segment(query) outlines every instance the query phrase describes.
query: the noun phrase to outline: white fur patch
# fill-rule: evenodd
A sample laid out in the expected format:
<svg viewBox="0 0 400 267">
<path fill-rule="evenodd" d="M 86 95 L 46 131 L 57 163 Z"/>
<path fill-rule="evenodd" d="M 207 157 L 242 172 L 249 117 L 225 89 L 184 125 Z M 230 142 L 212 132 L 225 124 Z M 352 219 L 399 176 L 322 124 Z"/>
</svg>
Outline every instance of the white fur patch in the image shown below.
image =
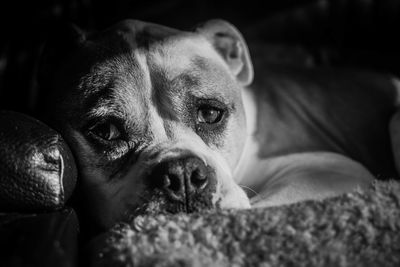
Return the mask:
<svg viewBox="0 0 400 267">
<path fill-rule="evenodd" d="M 133 172 L 142 177 L 147 170 L 148 169 L 153 167 L 160 162 L 179 157 L 185 151 L 189 152 L 198 157 L 204 162 L 206 166 L 210 166 L 216 171 L 217 185 L 217 192 L 214 194 L 213 199 L 214 203 L 221 199 L 221 207 L 226 208 L 250 208 L 250 203 L 248 198 L 244 192 L 233 180 L 231 169 L 225 159 L 216 151 L 212 150 L 204 144 L 200 137 L 196 135 L 193 131 L 184 127 L 178 127 L 175 129 L 176 135 L 180 138 L 173 140 L 166 140 L 161 143 L 157 143 L 151 146 L 144 151 L 139 159 L 138 165 L 141 168 L 134 168 Z"/>
<path fill-rule="evenodd" d="M 255 97 L 252 91 L 248 88 L 244 88 L 242 91 L 242 98 L 246 119 L 247 130 L 246 137 L 245 145 L 240 159 L 234 171 L 234 180 L 239 183 L 245 179 L 249 180 L 248 173 L 255 168 L 257 163 L 259 160 L 257 155 L 259 146 L 256 141 L 254 135 L 257 129 L 257 121 L 256 123 L 257 114 Z"/>
<path fill-rule="evenodd" d="M 172 80 L 179 75 L 188 71 L 193 63 L 191 60 L 197 56 L 205 57 L 219 61 L 220 65 L 225 67 L 228 72 L 230 72 L 227 65 L 208 41 L 200 36 L 193 36 L 190 38 L 184 37 L 171 40 L 161 46 L 153 48 L 150 52 L 152 62 L 164 70 L 166 75 L 169 80 Z"/>
</svg>

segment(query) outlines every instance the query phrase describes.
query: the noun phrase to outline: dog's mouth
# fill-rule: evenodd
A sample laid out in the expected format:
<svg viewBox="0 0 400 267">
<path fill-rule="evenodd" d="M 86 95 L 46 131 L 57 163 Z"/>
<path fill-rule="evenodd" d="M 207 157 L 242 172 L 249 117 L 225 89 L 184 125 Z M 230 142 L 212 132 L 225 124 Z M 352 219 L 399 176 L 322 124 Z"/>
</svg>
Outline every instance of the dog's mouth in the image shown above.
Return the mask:
<svg viewBox="0 0 400 267">
<path fill-rule="evenodd" d="M 184 202 L 171 199 L 167 196 L 161 191 L 157 190 L 158 191 L 146 191 L 141 197 L 141 202 L 130 206 L 126 212 L 125 220 L 131 221 L 134 218 L 141 215 L 175 214 L 180 213 L 192 213 L 213 210 L 219 208 L 218 201 L 214 204 L 212 193 L 207 193 L 197 194 L 190 197 Z"/>
<path fill-rule="evenodd" d="M 140 215 L 169 213 L 169 214 L 198 212 L 216 209 L 219 205 L 219 201 L 216 201 L 217 181 L 213 169 L 207 166 L 198 157 L 186 157 L 162 162 L 155 167 L 148 175 L 146 181 L 146 189 L 140 195 L 140 200 L 134 204 L 129 206 L 125 216 L 128 221 Z"/>
</svg>

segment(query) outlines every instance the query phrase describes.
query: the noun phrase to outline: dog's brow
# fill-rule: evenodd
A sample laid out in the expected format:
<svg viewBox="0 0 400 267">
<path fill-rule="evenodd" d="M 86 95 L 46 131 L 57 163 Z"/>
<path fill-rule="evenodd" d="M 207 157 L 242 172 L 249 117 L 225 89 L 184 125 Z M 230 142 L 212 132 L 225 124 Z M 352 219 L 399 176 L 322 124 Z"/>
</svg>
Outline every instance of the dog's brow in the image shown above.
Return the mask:
<svg viewBox="0 0 400 267">
<path fill-rule="evenodd" d="M 173 81 L 174 84 L 180 84 L 186 88 L 198 87 L 200 85 L 200 81 L 199 77 L 192 72 L 187 72 L 179 75 L 174 78 Z"/>
<path fill-rule="evenodd" d="M 99 107 L 99 103 L 103 103 L 103 107 L 105 102 L 106 103 L 107 103 L 114 98 L 111 89 L 106 87 L 104 88 L 98 89 L 91 91 L 91 93 L 84 99 L 83 106 L 85 110 L 90 110 L 95 109 Z"/>
<path fill-rule="evenodd" d="M 195 90 L 197 91 L 192 91 L 188 94 L 192 97 L 200 99 L 213 99 L 218 101 L 232 108 L 234 108 L 235 105 L 229 101 L 228 100 L 228 99 L 223 93 L 210 91 L 206 90 Z"/>
<path fill-rule="evenodd" d="M 109 117 L 114 117 L 122 119 L 124 118 L 124 115 L 117 106 L 113 105 L 102 104 L 98 106 L 97 106 L 84 115 L 85 117 L 82 119 L 87 119 L 89 120 L 102 118 Z"/>
</svg>

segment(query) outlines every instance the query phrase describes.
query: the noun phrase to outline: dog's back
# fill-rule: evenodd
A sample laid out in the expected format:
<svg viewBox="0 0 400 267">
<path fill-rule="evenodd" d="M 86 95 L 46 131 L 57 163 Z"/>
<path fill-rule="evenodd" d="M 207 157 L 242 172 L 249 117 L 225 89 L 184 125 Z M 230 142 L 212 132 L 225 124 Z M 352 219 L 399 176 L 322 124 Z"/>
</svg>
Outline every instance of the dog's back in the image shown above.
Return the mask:
<svg viewBox="0 0 400 267">
<path fill-rule="evenodd" d="M 362 70 L 348 69 L 338 69 L 326 67 L 314 67 L 267 64 L 255 61 L 255 81 L 252 86 L 258 98 L 259 111 L 257 115 L 258 127 L 256 134 L 259 141 L 263 143 L 260 153 L 263 158 L 285 155 L 290 153 L 299 152 L 327 151 L 343 154 L 365 165 L 372 173 L 380 178 L 390 178 L 396 176 L 388 127 L 390 119 L 396 110 L 397 92 L 391 76 Z M 255 58 L 263 58 L 257 56 L 257 49 Z"/>
</svg>

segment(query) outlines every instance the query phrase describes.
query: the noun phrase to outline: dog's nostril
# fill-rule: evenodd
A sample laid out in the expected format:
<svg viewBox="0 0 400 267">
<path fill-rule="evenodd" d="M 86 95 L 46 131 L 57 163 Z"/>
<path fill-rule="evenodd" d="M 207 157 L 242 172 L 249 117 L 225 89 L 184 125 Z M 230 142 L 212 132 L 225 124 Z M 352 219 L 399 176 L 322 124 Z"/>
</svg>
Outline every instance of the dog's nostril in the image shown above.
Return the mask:
<svg viewBox="0 0 400 267">
<path fill-rule="evenodd" d="M 181 180 L 177 175 L 173 174 L 168 174 L 164 175 L 164 188 L 171 190 L 173 192 L 178 192 L 180 191 L 182 186 L 181 184 Z"/>
<path fill-rule="evenodd" d="M 171 184 L 171 180 L 169 179 L 169 175 L 163 175 L 163 179 L 162 180 L 163 182 L 162 187 L 165 188 L 169 188 Z"/>
<path fill-rule="evenodd" d="M 149 175 L 148 183 L 153 188 L 161 189 L 164 194 L 174 201 L 183 202 L 191 198 L 196 195 L 197 196 L 203 194 L 203 191 L 215 182 L 215 176 L 211 169 L 204 164 L 201 160 L 195 157 L 187 157 L 183 158 L 179 158 L 162 162 L 155 167 Z"/>
<path fill-rule="evenodd" d="M 208 180 L 208 178 L 206 174 L 198 169 L 197 169 L 193 171 L 191 176 L 190 179 L 191 184 L 197 189 L 203 189 L 207 186 Z"/>
</svg>

